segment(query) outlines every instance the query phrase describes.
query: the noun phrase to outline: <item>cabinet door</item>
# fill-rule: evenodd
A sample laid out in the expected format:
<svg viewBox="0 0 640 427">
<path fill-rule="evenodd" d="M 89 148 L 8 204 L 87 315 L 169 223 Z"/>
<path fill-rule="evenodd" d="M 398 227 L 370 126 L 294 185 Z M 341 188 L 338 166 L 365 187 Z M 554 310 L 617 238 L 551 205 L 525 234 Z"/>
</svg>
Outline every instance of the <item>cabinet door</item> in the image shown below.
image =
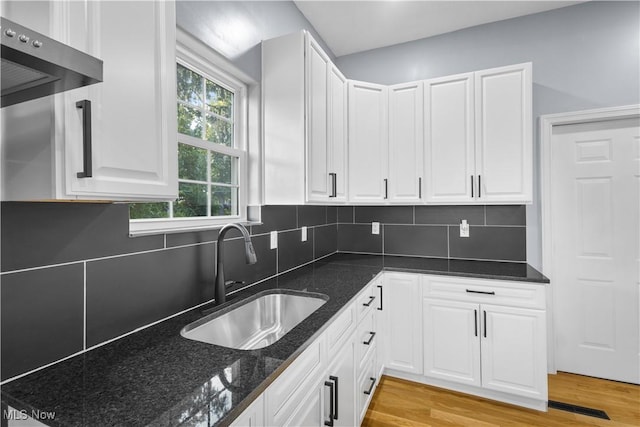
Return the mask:
<svg viewBox="0 0 640 427">
<path fill-rule="evenodd" d="M 547 398 L 546 334 L 546 320 L 544 311 L 488 305 L 481 305 L 482 325 L 481 345 L 482 363 L 482 386 L 489 389 L 543 400 Z"/>
<path fill-rule="evenodd" d="M 475 72 L 476 149 L 476 170 L 478 182 L 478 201 L 483 202 L 530 202 L 532 198 L 532 104 L 531 63 L 527 63 Z"/>
<path fill-rule="evenodd" d="M 329 183 L 328 168 L 329 155 L 328 151 L 327 124 L 327 103 L 328 77 L 327 72 L 329 59 L 312 37 L 307 37 L 306 66 L 306 90 L 307 114 L 306 118 L 307 130 L 307 145 L 308 149 L 307 170 L 308 200 L 326 202 L 331 191 Z"/>
<path fill-rule="evenodd" d="M 347 200 L 347 129 L 347 81 L 338 68 L 331 64 L 329 70 L 329 117 L 328 128 L 329 150 L 329 173 L 333 174 L 330 178 L 329 185 L 333 187 L 329 189 L 329 201 L 343 202 Z"/>
<path fill-rule="evenodd" d="M 258 427 L 264 425 L 264 395 L 265 394 L 261 395 L 238 417 L 230 424 L 233 427 Z"/>
<path fill-rule="evenodd" d="M 388 198 L 387 169 L 388 160 L 387 139 L 387 87 L 369 83 L 349 81 L 348 108 L 349 146 L 349 199 L 353 202 L 379 202 L 384 201 Z"/>
<path fill-rule="evenodd" d="M 316 385 L 304 398 L 302 402 L 295 409 L 289 418 L 284 422 L 283 426 L 292 427 L 306 426 L 311 427 L 324 427 L 324 420 L 323 397 L 324 389 L 322 385 Z M 270 426 L 274 424 L 266 424 Z"/>
<path fill-rule="evenodd" d="M 66 195 L 117 200 L 174 199 L 177 195 L 177 140 L 175 33 L 175 4 L 170 1 L 154 1 L 110 2 L 61 2 L 69 34 L 68 44 L 104 60 L 104 82 L 65 93 L 62 104 L 55 111 L 63 113 L 64 123 L 61 130 L 65 145 Z M 83 171 L 82 109 L 76 107 L 76 103 L 84 98 L 92 102 L 92 146 L 93 178 L 79 178 L 78 173 Z"/>
<path fill-rule="evenodd" d="M 478 304 L 441 300 L 425 299 L 423 305 L 424 343 L 424 372 L 426 376 L 477 386 L 481 385 L 480 365 L 479 308 Z"/>
<path fill-rule="evenodd" d="M 443 203 L 472 202 L 474 196 L 473 183 L 475 179 L 474 172 L 474 73 L 469 73 L 424 81 L 425 167 L 426 171 L 425 186 L 425 201 L 432 203 Z"/>
<path fill-rule="evenodd" d="M 333 361 L 327 372 L 325 380 L 334 384 L 334 400 L 333 425 L 337 427 L 341 426 L 348 427 L 356 425 L 355 421 L 356 413 L 355 390 L 356 373 L 355 364 L 355 351 L 353 338 L 351 338 L 342 348 L 337 354 L 329 355 L 329 359 Z M 330 400 L 325 405 L 325 410 L 330 407 Z M 325 399 L 331 398 L 326 390 L 325 393 Z M 325 416 L 327 421 L 329 418 L 329 412 Z"/>
<path fill-rule="evenodd" d="M 389 180 L 388 184 L 389 198 L 391 202 L 420 202 L 422 197 L 423 157 L 423 93 L 422 82 L 413 82 L 389 87 Z"/>
<path fill-rule="evenodd" d="M 415 274 L 385 273 L 384 278 L 384 290 L 383 311 L 386 311 L 385 350 L 385 367 L 415 374 L 422 374 L 423 370 L 422 363 L 422 321 L 422 310 L 421 291 L 419 283 L 420 276 Z"/>
</svg>

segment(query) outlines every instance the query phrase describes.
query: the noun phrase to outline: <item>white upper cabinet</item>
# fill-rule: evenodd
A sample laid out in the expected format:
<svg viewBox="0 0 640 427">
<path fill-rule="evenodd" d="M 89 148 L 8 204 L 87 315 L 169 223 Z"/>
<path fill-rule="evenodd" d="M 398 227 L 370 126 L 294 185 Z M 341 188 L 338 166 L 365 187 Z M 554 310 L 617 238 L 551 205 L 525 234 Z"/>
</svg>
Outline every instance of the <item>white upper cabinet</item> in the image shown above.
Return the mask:
<svg viewBox="0 0 640 427">
<path fill-rule="evenodd" d="M 388 161 L 388 115 L 387 111 L 388 101 L 388 90 L 387 86 L 355 81 L 349 81 L 349 105 L 348 109 L 349 147 L 349 201 L 354 202 L 385 202 L 388 198 L 388 175 L 387 171 Z"/>
<path fill-rule="evenodd" d="M 449 203 L 456 204 L 483 203 L 528 203 L 532 201 L 532 128 L 531 63 L 527 63 L 429 80 L 425 82 L 425 133 L 426 203 Z"/>
<path fill-rule="evenodd" d="M 339 202 L 345 202 L 347 199 L 347 179 L 348 151 L 347 98 L 347 80 L 335 65 L 331 64 L 329 71 L 329 95 L 328 102 L 329 108 L 328 121 L 329 171 L 328 173 L 330 180 L 329 198 Z"/>
<path fill-rule="evenodd" d="M 388 189 L 388 194 L 390 202 L 411 202 L 416 203 L 421 202 L 423 189 L 423 82 L 418 82 L 389 86 L 389 141 L 388 170 L 389 174 Z"/>
<path fill-rule="evenodd" d="M 326 203 L 346 201 L 347 87 L 346 78 L 342 75 L 316 41 L 306 32 L 300 32 L 264 41 L 262 45 L 262 75 L 264 162 L 264 195 L 266 204 L 278 204 Z"/>
<path fill-rule="evenodd" d="M 478 183 L 478 200 L 486 202 L 532 202 L 532 67 L 529 63 L 479 71 L 475 73 L 476 147 L 476 168 Z"/>
<path fill-rule="evenodd" d="M 175 7 L 173 2 L 154 1 L 104 2 L 54 2 L 51 9 L 52 29 L 51 36 L 104 61 L 103 82 L 63 93 L 46 99 L 16 105 L 2 110 L 8 132 L 3 133 L 3 144 L 6 148 L 4 164 L 13 165 L 4 171 L 3 200 L 79 199 L 94 200 L 173 200 L 177 195 L 176 83 L 175 40 Z M 44 113 L 56 118 L 47 126 L 33 126 L 34 119 Z M 91 122 L 90 142 L 87 129 L 86 118 Z M 16 147 L 25 141 L 29 141 L 29 147 Z"/>
<path fill-rule="evenodd" d="M 425 198 L 426 202 L 445 203 L 471 201 L 473 197 L 473 184 L 475 170 L 474 159 L 474 93 L 473 89 L 474 79 L 473 73 L 469 73 L 428 80 L 424 82 L 425 102 L 424 114 L 425 120 Z"/>
</svg>

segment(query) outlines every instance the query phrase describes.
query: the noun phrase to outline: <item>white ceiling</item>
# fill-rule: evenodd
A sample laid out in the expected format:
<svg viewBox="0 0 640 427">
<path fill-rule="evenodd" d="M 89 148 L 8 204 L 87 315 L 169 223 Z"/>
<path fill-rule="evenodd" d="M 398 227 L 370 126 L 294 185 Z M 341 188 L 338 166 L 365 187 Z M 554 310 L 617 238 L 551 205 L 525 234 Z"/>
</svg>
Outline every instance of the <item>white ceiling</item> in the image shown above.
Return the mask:
<svg viewBox="0 0 640 427">
<path fill-rule="evenodd" d="M 508 1 L 407 1 L 400 0 L 390 1 L 335 1 L 299 0 L 294 3 L 324 40 L 336 56 L 340 56 L 428 37 L 478 25 L 582 3 L 582 1 L 530 1 L 526 0 Z"/>
</svg>

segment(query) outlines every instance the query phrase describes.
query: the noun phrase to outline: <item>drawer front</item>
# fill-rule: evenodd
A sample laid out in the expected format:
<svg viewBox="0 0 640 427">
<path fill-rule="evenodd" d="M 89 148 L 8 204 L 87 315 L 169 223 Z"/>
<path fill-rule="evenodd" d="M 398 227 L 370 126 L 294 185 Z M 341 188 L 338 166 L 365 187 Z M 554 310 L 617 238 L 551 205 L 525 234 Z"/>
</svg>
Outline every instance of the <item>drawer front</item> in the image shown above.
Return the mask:
<svg viewBox="0 0 640 427">
<path fill-rule="evenodd" d="M 365 360 L 375 349 L 379 338 L 376 326 L 376 318 L 372 309 L 360 322 L 356 334 L 356 365 L 359 369 L 363 367 Z"/>
<path fill-rule="evenodd" d="M 350 336 L 356 327 L 356 304 L 352 303 L 344 312 L 340 314 L 338 318 L 333 321 L 327 330 L 326 334 L 328 349 L 328 354 L 335 354 L 341 348 L 343 344 Z"/>
<path fill-rule="evenodd" d="M 326 345 L 325 336 L 323 335 L 311 344 L 266 390 L 266 415 L 268 425 L 282 425 L 300 403 L 316 385 L 323 372 L 322 368 L 324 364 L 323 356 L 326 352 Z"/>
<path fill-rule="evenodd" d="M 452 277 L 423 275 L 422 278 L 423 294 L 425 298 L 435 298 L 478 303 L 488 303 L 492 304 L 527 308 L 544 309 L 546 304 L 546 289 L 544 284 L 534 284 L 522 282 L 481 279 L 476 279 Z"/>
<path fill-rule="evenodd" d="M 377 289 L 374 285 L 378 282 L 372 281 L 358 297 L 356 302 L 357 316 L 358 322 L 359 322 L 377 307 L 378 297 Z"/>
<path fill-rule="evenodd" d="M 360 425 L 367 411 L 368 406 L 377 386 L 379 379 L 377 377 L 377 373 L 375 369 L 376 363 L 375 352 L 372 352 L 371 357 L 367 357 L 365 361 L 365 367 L 362 371 L 358 379 L 356 393 L 356 401 L 358 412 L 358 425 Z"/>
</svg>

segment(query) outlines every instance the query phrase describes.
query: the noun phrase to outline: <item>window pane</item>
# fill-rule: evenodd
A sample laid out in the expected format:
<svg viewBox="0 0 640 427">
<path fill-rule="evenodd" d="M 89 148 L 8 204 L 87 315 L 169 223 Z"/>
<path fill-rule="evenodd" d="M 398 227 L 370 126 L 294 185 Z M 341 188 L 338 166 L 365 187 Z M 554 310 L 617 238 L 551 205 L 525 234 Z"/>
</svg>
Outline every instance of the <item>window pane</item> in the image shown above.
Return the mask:
<svg viewBox="0 0 640 427">
<path fill-rule="evenodd" d="M 201 112 L 197 109 L 178 104 L 178 132 L 184 134 L 200 138 L 202 137 L 202 121 Z"/>
<path fill-rule="evenodd" d="M 169 218 L 169 203 L 160 202 L 158 203 L 135 203 L 129 204 L 130 219 L 160 218 Z"/>
<path fill-rule="evenodd" d="M 211 216 L 238 215 L 237 198 L 238 191 L 237 187 L 224 187 L 212 186 L 211 209 Z"/>
<path fill-rule="evenodd" d="M 236 173 L 237 158 L 227 155 L 211 152 L 211 182 L 216 183 L 233 184 L 237 184 L 236 178 L 237 172 Z"/>
<path fill-rule="evenodd" d="M 207 185 L 184 183 L 179 183 L 179 193 L 178 198 L 174 204 L 174 217 L 186 217 L 207 216 Z"/>
<path fill-rule="evenodd" d="M 207 120 L 206 139 L 209 141 L 231 147 L 233 140 L 233 124 L 213 116 L 207 115 Z"/>
<path fill-rule="evenodd" d="M 207 150 L 180 143 L 178 153 L 179 179 L 197 180 L 207 182 Z"/>
<path fill-rule="evenodd" d="M 208 80 L 206 82 L 206 105 L 208 110 L 225 118 L 232 119 L 233 105 L 233 100 L 234 94 L 220 86 Z"/>
<path fill-rule="evenodd" d="M 194 105 L 201 108 L 203 104 L 202 96 L 203 85 L 203 77 L 179 64 L 177 64 L 177 91 L 178 99 Z"/>
</svg>

